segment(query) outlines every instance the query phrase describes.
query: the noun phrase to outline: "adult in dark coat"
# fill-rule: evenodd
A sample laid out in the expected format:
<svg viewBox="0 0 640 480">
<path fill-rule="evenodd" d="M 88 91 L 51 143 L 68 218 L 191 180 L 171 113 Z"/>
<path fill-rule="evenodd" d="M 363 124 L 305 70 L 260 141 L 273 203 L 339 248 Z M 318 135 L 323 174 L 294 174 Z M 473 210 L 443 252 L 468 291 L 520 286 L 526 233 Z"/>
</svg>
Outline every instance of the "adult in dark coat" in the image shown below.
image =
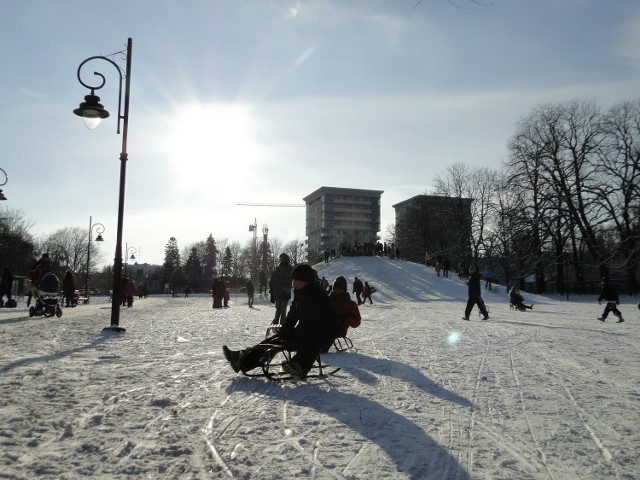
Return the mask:
<svg viewBox="0 0 640 480">
<path fill-rule="evenodd" d="M 214 279 L 212 289 L 213 304 L 213 308 L 222 308 L 222 304 L 224 296 L 226 290 L 226 286 L 224 280 L 222 276 Z"/>
<path fill-rule="evenodd" d="M 290 257 L 283 252 L 280 256 L 280 263 L 273 273 L 270 280 L 270 292 L 272 303 L 275 303 L 276 310 L 272 325 L 282 324 L 287 314 L 288 303 L 291 297 L 291 280 L 292 268 L 290 264 Z"/>
<path fill-rule="evenodd" d="M 67 271 L 63 280 L 63 295 L 65 299 L 65 307 L 75 307 L 74 296 L 76 288 L 72 272 L 71 271 Z"/>
<path fill-rule="evenodd" d="M 248 298 L 248 302 L 249 308 L 252 308 L 254 303 L 254 286 L 251 280 L 248 280 L 246 287 L 246 290 Z"/>
<path fill-rule="evenodd" d="M 356 296 L 358 306 L 359 305 L 363 304 L 361 297 L 362 291 L 363 293 L 364 287 L 363 282 L 357 277 L 355 277 L 355 279 L 353 283 L 353 292 Z"/>
<path fill-rule="evenodd" d="M 618 323 L 624 322 L 621 312 L 618 310 L 617 305 L 619 305 L 619 296 L 616 287 L 610 283 L 608 277 L 603 277 L 601 285 L 601 292 L 598 298 L 599 304 L 603 299 L 607 302 L 602 315 L 597 319 L 604 322 L 610 312 L 612 312 L 618 319 Z"/>
<path fill-rule="evenodd" d="M 468 287 L 468 300 L 463 319 L 465 320 L 469 320 L 469 316 L 474 306 L 477 305 L 480 311 L 483 316 L 483 320 L 489 320 L 489 315 L 483 300 L 481 296 L 480 275 L 476 266 L 473 265 L 469 267 L 469 278 L 467 283 Z"/>
<path fill-rule="evenodd" d="M 246 372 L 259 366 L 266 351 L 274 345 L 282 345 L 296 352 L 291 361 L 284 364 L 282 368 L 296 378 L 303 378 L 307 375 L 320 351 L 321 347 L 336 330 L 336 324 L 327 294 L 315 280 L 315 273 L 309 265 L 301 264 L 293 269 L 291 276 L 294 292 L 294 298 L 291 308 L 284 321 L 279 333 L 252 347 L 239 351 L 230 350 L 227 346 L 223 346 L 224 355 L 236 372 L 241 371 Z"/>
<path fill-rule="evenodd" d="M 0 307 L 4 305 L 4 296 L 8 297 L 7 298 L 7 302 L 11 302 L 11 295 L 13 283 L 14 279 L 9 269 L 5 267 L 2 274 L 0 281 Z"/>
</svg>

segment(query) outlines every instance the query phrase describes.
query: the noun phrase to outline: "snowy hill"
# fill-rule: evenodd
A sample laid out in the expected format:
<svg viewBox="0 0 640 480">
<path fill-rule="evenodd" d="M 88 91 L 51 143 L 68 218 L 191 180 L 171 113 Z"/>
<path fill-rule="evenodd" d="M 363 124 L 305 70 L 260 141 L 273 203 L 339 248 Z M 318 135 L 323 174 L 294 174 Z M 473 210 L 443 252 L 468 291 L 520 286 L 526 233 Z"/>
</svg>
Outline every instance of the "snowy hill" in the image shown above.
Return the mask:
<svg viewBox="0 0 640 480">
<path fill-rule="evenodd" d="M 171 298 L 164 296 L 135 301 L 133 308 L 120 312 L 125 335 L 101 332 L 109 322 L 110 305 L 96 297 L 91 304 L 65 310 L 62 319 L 29 318 L 24 302 L 16 309 L 0 309 L 0 453 L 2 478 L 183 479 L 469 479 L 635 479 L 640 468 L 640 367 L 637 299 L 624 298 L 621 307 L 626 323 L 597 322 L 602 309 L 592 297 L 573 302 L 524 294 L 535 306 L 533 312 L 510 311 L 505 292 L 484 294 L 491 313 L 491 321 L 478 321 L 477 308 L 468 323 L 460 319 L 467 299 L 467 287 L 454 276 L 439 279 L 432 269 L 402 261 L 356 256 L 314 266 L 330 281 L 343 274 L 351 284 L 356 275 L 379 289 L 371 304 L 362 305 L 363 324 L 348 333 L 356 348 L 351 352 L 326 354 L 323 361 L 342 370 L 327 379 L 279 383 L 235 374 L 221 355 L 222 344 L 237 350 L 260 341 L 275 312 L 268 299 L 258 299 L 250 310 L 243 295 L 232 297 L 229 309 L 212 310 L 210 297 Z"/>
<path fill-rule="evenodd" d="M 449 278 L 438 277 L 433 268 L 401 260 L 392 260 L 387 258 L 373 257 L 344 257 L 327 264 L 321 263 L 314 266 L 320 277 L 325 276 L 330 282 L 340 275 L 345 276 L 350 286 L 356 276 L 378 289 L 376 296 L 382 302 L 390 302 L 394 300 L 423 301 L 466 300 L 467 292 L 466 285 L 457 279 L 457 275 L 450 273 Z"/>
</svg>

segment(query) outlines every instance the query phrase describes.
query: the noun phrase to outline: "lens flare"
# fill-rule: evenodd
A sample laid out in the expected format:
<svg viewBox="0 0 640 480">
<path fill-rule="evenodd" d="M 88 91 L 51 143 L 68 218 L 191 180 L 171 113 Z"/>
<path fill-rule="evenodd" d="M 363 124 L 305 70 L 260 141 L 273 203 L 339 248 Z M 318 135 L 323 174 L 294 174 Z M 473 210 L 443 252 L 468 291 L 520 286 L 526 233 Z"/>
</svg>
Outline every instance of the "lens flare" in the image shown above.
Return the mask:
<svg viewBox="0 0 640 480">
<path fill-rule="evenodd" d="M 453 332 L 447 337 L 446 343 L 450 346 L 454 346 L 458 344 L 460 342 L 461 338 L 461 334 L 458 332 Z"/>
</svg>

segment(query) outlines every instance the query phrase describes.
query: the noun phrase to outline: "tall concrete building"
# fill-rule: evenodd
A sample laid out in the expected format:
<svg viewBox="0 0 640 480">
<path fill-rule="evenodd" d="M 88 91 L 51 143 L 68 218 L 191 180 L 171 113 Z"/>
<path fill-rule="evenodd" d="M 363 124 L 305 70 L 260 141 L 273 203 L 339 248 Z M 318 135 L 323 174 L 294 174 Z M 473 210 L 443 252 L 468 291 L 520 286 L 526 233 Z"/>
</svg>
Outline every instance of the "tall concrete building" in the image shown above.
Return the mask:
<svg viewBox="0 0 640 480">
<path fill-rule="evenodd" d="M 435 258 L 447 258 L 452 262 L 463 262 L 468 260 L 471 254 L 470 250 L 471 228 L 472 217 L 471 210 L 472 199 L 427 195 L 417 195 L 394 205 L 396 223 L 395 227 L 396 241 L 400 248 L 403 258 L 416 262 L 424 262 L 426 253 Z"/>
<path fill-rule="evenodd" d="M 325 249 L 334 249 L 338 252 L 347 246 L 364 245 L 368 243 L 374 244 L 380 239 L 379 234 L 381 222 L 381 209 L 380 205 L 382 190 L 370 190 L 330 187 L 324 186 L 303 198 L 306 205 L 306 225 L 307 249 L 309 261 L 316 261 L 321 256 Z"/>
</svg>

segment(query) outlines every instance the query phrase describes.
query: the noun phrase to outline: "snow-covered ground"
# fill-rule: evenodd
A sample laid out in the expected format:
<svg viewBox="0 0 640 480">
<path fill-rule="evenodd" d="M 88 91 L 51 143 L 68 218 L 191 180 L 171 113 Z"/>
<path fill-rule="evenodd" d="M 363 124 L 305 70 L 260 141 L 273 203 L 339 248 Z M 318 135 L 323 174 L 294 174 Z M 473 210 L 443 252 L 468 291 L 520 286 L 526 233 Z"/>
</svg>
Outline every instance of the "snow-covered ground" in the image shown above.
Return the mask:
<svg viewBox="0 0 640 480">
<path fill-rule="evenodd" d="M 372 304 L 362 306 L 363 324 L 350 332 L 357 351 L 323 355 L 325 362 L 342 369 L 334 376 L 297 383 L 243 377 L 233 372 L 222 356 L 222 344 L 238 349 L 260 341 L 275 312 L 269 301 L 257 299 L 254 309 L 247 308 L 245 297 L 232 297 L 231 308 L 213 311 L 209 297 L 176 298 L 158 297 L 136 301 L 132 309 L 122 309 L 121 325 L 128 329 L 124 334 L 101 331 L 109 323 L 110 307 L 103 298 L 65 311 L 62 319 L 28 318 L 25 305 L 0 311 L 0 478 L 43 478 L 292 479 L 637 479 L 640 471 L 640 372 L 638 299 L 623 298 L 621 309 L 627 322 L 618 325 L 612 316 L 605 324 L 595 320 L 602 310 L 594 297 L 573 301 L 524 294 L 534 311 L 510 311 L 505 291 L 484 293 L 492 320 L 481 322 L 475 309 L 470 322 L 461 320 L 466 299 L 466 286 L 456 278 L 438 278 L 432 269 L 402 261 L 374 258 L 346 258 L 317 266 L 320 275 L 332 280 L 344 274 L 351 285 L 355 274 L 379 289 Z"/>
</svg>

